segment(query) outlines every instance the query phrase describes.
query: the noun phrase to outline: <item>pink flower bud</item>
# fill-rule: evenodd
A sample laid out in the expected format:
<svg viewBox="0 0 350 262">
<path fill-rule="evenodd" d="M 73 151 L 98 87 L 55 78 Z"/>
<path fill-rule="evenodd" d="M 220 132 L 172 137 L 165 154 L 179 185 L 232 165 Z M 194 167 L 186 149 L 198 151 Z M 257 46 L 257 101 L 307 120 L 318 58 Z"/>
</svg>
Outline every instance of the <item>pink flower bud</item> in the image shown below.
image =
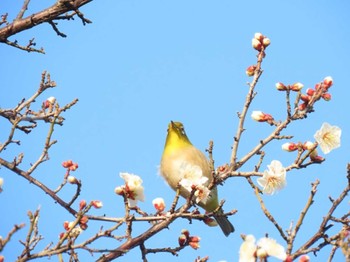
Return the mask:
<svg viewBox="0 0 350 262">
<path fill-rule="evenodd" d="M 307 106 L 307 102 L 299 104 L 298 109 L 298 110 L 303 111 L 305 110 Z"/>
<path fill-rule="evenodd" d="M 331 94 L 327 93 L 323 93 L 325 94 L 322 94 L 322 98 L 326 101 L 330 101 L 331 99 Z"/>
<path fill-rule="evenodd" d="M 262 43 L 265 48 L 270 45 L 271 42 L 269 38 L 265 37 L 264 38 L 262 42 Z"/>
<path fill-rule="evenodd" d="M 303 149 L 306 150 L 310 150 L 315 149 L 314 146 L 316 145 L 314 143 L 310 141 L 306 141 L 303 145 Z"/>
<path fill-rule="evenodd" d="M 79 224 L 79 225 L 82 230 L 86 230 L 88 227 L 89 226 L 85 223 L 86 224 Z"/>
<path fill-rule="evenodd" d="M 52 96 L 50 97 L 45 101 L 47 101 L 52 105 L 56 102 L 56 98 Z"/>
<path fill-rule="evenodd" d="M 328 76 L 329 77 L 324 78 L 323 82 L 327 89 L 333 85 L 333 81 L 332 77 Z"/>
<path fill-rule="evenodd" d="M 282 145 L 282 149 L 286 151 L 290 152 L 294 151 L 298 149 L 298 145 L 294 143 L 286 142 L 288 143 L 285 143 Z"/>
<path fill-rule="evenodd" d="M 211 227 L 217 226 L 218 225 L 215 219 L 211 218 L 212 217 L 207 217 L 203 220 L 205 224 Z"/>
<path fill-rule="evenodd" d="M 63 226 L 66 231 L 68 231 L 70 229 L 69 226 L 70 222 L 68 221 L 64 221 Z"/>
<path fill-rule="evenodd" d="M 273 119 L 273 117 L 271 115 L 264 113 L 261 111 L 253 111 L 251 115 L 252 119 L 256 121 L 261 122 L 272 121 Z"/>
<path fill-rule="evenodd" d="M 262 47 L 262 43 L 258 40 L 255 38 L 253 38 L 252 41 L 252 47 L 258 51 L 261 51 Z"/>
<path fill-rule="evenodd" d="M 286 91 L 287 89 L 287 88 L 283 83 L 279 82 L 277 83 L 275 84 L 277 85 L 275 85 L 277 89 L 277 90 L 282 91 Z"/>
<path fill-rule="evenodd" d="M 180 246 L 184 246 L 185 245 L 187 241 L 187 237 L 186 236 L 182 234 L 182 235 L 179 236 L 178 241 L 178 242 Z"/>
<path fill-rule="evenodd" d="M 102 201 L 96 200 L 92 201 L 91 200 L 91 205 L 96 208 L 98 209 L 102 207 L 103 205 Z"/>
<path fill-rule="evenodd" d="M 246 70 L 246 74 L 249 76 L 253 76 L 256 69 L 256 66 L 254 65 L 249 66 Z"/>
<path fill-rule="evenodd" d="M 87 203 L 86 202 L 85 200 L 81 200 L 79 204 L 79 210 L 81 210 L 85 208 Z"/>
<path fill-rule="evenodd" d="M 294 83 L 294 84 L 290 86 L 290 89 L 293 91 L 300 91 L 304 86 L 302 83 L 298 82 L 296 83 Z"/>
<path fill-rule="evenodd" d="M 305 255 L 304 255 L 300 257 L 299 262 L 309 262 L 310 260 L 309 256 Z"/>
<path fill-rule="evenodd" d="M 309 88 L 306 90 L 306 94 L 309 96 L 313 96 L 315 92 L 315 90 L 311 88 Z"/>
<path fill-rule="evenodd" d="M 262 42 L 264 38 L 263 34 L 258 32 L 259 33 L 255 33 L 254 35 L 254 39 L 259 40 L 257 41 Z"/>
<path fill-rule="evenodd" d="M 301 94 L 300 99 L 305 102 L 309 102 L 311 98 L 309 98 L 311 97 L 305 94 Z"/>
<path fill-rule="evenodd" d="M 87 216 L 84 216 L 80 219 L 79 224 L 87 224 L 89 219 L 88 218 Z"/>
<path fill-rule="evenodd" d="M 191 236 L 189 239 L 189 244 L 193 249 L 197 249 L 201 246 L 199 244 L 200 238 L 196 236 Z"/>
<path fill-rule="evenodd" d="M 313 157 L 311 153 L 310 158 L 311 160 L 316 163 L 320 163 L 324 161 L 325 159 L 322 157 L 318 155 L 314 156 Z"/>
<path fill-rule="evenodd" d="M 70 171 L 74 171 L 78 168 L 78 164 L 77 163 L 73 163 L 69 168 Z"/>
<path fill-rule="evenodd" d="M 181 234 L 187 236 L 185 237 L 189 238 L 189 234 L 190 234 L 188 230 L 187 229 L 183 229 L 181 232 Z"/>
<path fill-rule="evenodd" d="M 165 203 L 163 198 L 157 198 L 153 200 L 152 203 L 155 208 L 158 212 L 160 212 L 164 211 L 165 207 Z"/>
<path fill-rule="evenodd" d="M 123 195 L 124 193 L 124 186 L 117 186 L 114 191 L 117 195 Z"/>
<path fill-rule="evenodd" d="M 73 165 L 73 164 L 72 160 L 66 160 L 68 161 L 64 161 L 62 164 L 62 165 L 64 168 L 68 168 Z"/>
</svg>

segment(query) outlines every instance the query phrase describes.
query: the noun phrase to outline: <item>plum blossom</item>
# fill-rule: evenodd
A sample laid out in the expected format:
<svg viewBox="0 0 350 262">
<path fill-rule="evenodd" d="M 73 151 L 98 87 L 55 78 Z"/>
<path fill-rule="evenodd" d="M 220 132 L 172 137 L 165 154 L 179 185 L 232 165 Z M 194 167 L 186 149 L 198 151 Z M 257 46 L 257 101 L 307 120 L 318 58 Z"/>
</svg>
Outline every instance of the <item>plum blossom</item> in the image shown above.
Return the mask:
<svg viewBox="0 0 350 262">
<path fill-rule="evenodd" d="M 128 203 L 130 207 L 133 207 L 137 205 L 137 201 L 144 201 L 144 189 L 142 185 L 143 181 L 142 180 L 139 176 L 133 174 L 125 173 L 120 173 L 120 177 L 124 179 L 125 183 L 125 185 L 123 188 L 126 195 L 128 199 Z"/>
<path fill-rule="evenodd" d="M 257 257 L 264 258 L 268 256 L 270 256 L 274 257 L 283 261 L 287 258 L 287 255 L 283 246 L 277 243 L 276 240 L 266 237 L 264 237 L 259 240 L 257 244 L 258 248 L 257 249 Z"/>
<path fill-rule="evenodd" d="M 254 236 L 252 235 L 246 235 L 245 237 L 244 235 L 244 240 L 240 247 L 239 252 L 239 262 L 254 262 L 256 261 L 255 254 L 256 250 L 256 246 L 255 242 L 256 240 Z"/>
<path fill-rule="evenodd" d="M 256 244 L 256 238 L 252 235 L 247 235 L 243 237 L 245 241 L 241 244 L 239 252 L 239 262 L 253 262 L 257 261 L 257 258 L 264 259 L 268 257 L 274 257 L 280 260 L 285 261 L 287 257 L 284 247 L 276 242 L 276 240 L 266 237 L 261 238 Z"/>
<path fill-rule="evenodd" d="M 276 160 L 273 160 L 269 166 L 268 164 L 268 170 L 265 170 L 263 175 L 264 176 L 257 179 L 258 184 L 262 187 L 263 187 L 263 193 L 272 195 L 278 190 L 280 190 L 285 187 L 286 183 L 286 169 L 283 167 L 281 162 Z"/>
<path fill-rule="evenodd" d="M 206 183 L 208 182 L 208 178 L 204 176 L 200 167 L 196 165 L 192 165 L 185 163 L 185 164 L 181 166 L 180 170 L 182 179 L 180 180 L 179 184 L 189 192 L 191 192 L 195 188 L 196 190 L 194 194 L 196 203 L 197 203 L 201 202 L 205 204 L 206 203 L 208 199 L 210 194 L 210 190 L 207 188 Z"/>
<path fill-rule="evenodd" d="M 334 149 L 340 147 L 340 146 L 341 129 L 340 128 L 336 126 L 332 126 L 328 123 L 325 122 L 321 127 L 321 129 L 316 132 L 314 136 L 324 154 L 327 154 Z"/>
</svg>

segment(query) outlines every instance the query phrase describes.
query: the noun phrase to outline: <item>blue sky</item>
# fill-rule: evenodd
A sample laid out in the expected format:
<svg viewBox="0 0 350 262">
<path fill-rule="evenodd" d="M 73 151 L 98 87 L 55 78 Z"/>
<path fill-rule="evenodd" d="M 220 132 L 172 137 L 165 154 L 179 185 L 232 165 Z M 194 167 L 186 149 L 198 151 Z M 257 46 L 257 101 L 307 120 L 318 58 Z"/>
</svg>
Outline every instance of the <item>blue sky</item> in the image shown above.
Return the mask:
<svg viewBox="0 0 350 262">
<path fill-rule="evenodd" d="M 216 165 L 226 164 L 230 160 L 231 147 L 238 123 L 237 112 L 241 111 L 248 88 L 246 84 L 250 79 L 245 75 L 245 69 L 256 61 L 256 53 L 251 46 L 251 39 L 255 32 L 260 32 L 272 39 L 262 66 L 264 71 L 257 88 L 258 95 L 249 109 L 266 111 L 281 120 L 285 118 L 284 95 L 273 88 L 276 82 L 290 83 L 301 82 L 308 88 L 330 75 L 334 78 L 334 85 L 331 89 L 332 101 L 318 103 L 315 112 L 305 120 L 293 123 L 283 134 L 294 135 L 294 142 L 311 140 L 324 121 L 343 129 L 342 147 L 329 154 L 323 164 L 288 173 L 286 188 L 274 196 L 264 196 L 266 204 L 279 223 L 287 230 L 292 220 L 296 221 L 309 196 L 310 184 L 317 179 L 321 181 L 315 201 L 303 225 L 296 247 L 306 241 L 317 228 L 330 206 L 328 196 L 337 197 L 346 184 L 346 166 L 349 154 L 348 79 L 350 4 L 345 1 L 218 1 L 122 1 L 91 2 L 80 10 L 94 23 L 84 27 L 79 19 L 69 22 L 59 22 L 59 28 L 69 36 L 65 39 L 57 37 L 49 25 L 42 25 L 12 37 L 23 43 L 34 36 L 38 47 L 44 46 L 47 55 L 24 52 L 4 45 L 0 46 L 1 63 L 0 70 L 2 85 L 1 108 L 13 107 L 23 98 L 29 98 L 38 88 L 41 72 L 47 69 L 57 84 L 57 88 L 49 90 L 35 106 L 40 107 L 42 100 L 54 95 L 61 105 L 79 97 L 79 103 L 65 114 L 66 120 L 63 127 L 56 127 L 54 137 L 59 142 L 51 150 L 49 161 L 41 166 L 33 176 L 54 188 L 59 184 L 65 172 L 61 165 L 62 161 L 69 159 L 79 163 L 79 168 L 75 175 L 84 183 L 80 199 L 104 201 L 103 209 L 93 211 L 95 215 L 123 216 L 122 199 L 114 194 L 114 188 L 123 183 L 118 172 L 128 172 L 140 175 L 144 181 L 146 201 L 139 206 L 148 212 L 153 212 L 151 200 L 162 195 L 169 207 L 174 194 L 157 173 L 165 139 L 167 125 L 170 120 L 182 121 L 193 144 L 204 151 L 210 140 L 214 140 L 214 156 Z M 198 256 L 209 255 L 211 261 L 237 261 L 241 234 L 254 234 L 258 239 L 266 233 L 280 242 L 279 234 L 263 215 L 252 190 L 243 178 L 229 179 L 219 190 L 219 197 L 226 200 L 225 209 L 238 209 L 238 214 L 230 218 L 237 231 L 226 239 L 218 228 L 209 228 L 197 221 L 190 225 L 184 220 L 179 220 L 146 243 L 148 248 L 175 246 L 181 229 L 188 228 L 192 234 L 201 236 L 201 247 L 197 252 L 188 247 L 176 257 L 169 254 L 148 255 L 149 261 L 192 261 Z M 0 174 L 5 179 L 4 190 L 0 196 L 2 211 L 0 235 L 5 236 L 15 223 L 27 222 L 26 212 L 41 207 L 40 229 L 44 239 L 40 248 L 55 240 L 63 228 L 63 221 L 74 219 L 42 192 L 2 167 Z M 2 157 L 11 160 L 18 153 L 25 152 L 23 169 L 38 158 L 41 150 L 37 145 L 43 145 L 47 127 L 42 124 L 30 135 L 17 134 L 23 146 L 11 145 Z M 269 126 L 248 119 L 239 151 L 239 157 L 246 153 L 271 131 Z M 280 151 L 282 140 L 267 146 L 263 170 L 275 158 L 288 166 L 293 160 L 293 154 Z M 21 248 L 18 239 L 24 239 L 27 228 L 17 234 L 3 252 L 8 261 L 13 261 Z M 6 0 L 0 3 L 0 13 L 9 12 L 9 20 L 15 17 L 23 2 Z M 140 251 L 136 249 L 118 261 L 140 261 Z M 91 236 L 102 224 L 93 221 L 83 236 Z M 326 248 L 311 261 L 325 261 L 331 249 Z M 40 2 L 32 1 L 28 13 L 37 11 L 44 7 Z M 1 142 L 6 138 L 9 126 L 3 121 L 1 125 Z M 349 211 L 348 198 L 335 214 L 340 215 Z M 249 172 L 256 163 L 255 158 L 241 169 Z M 60 195 L 67 200 L 72 192 L 69 187 Z M 137 225 L 134 232 L 141 232 L 148 225 Z M 84 261 L 92 260 L 89 254 L 83 253 Z M 341 261 L 342 257 L 338 251 L 335 261 Z M 103 248 L 111 243 L 99 242 Z"/>
</svg>

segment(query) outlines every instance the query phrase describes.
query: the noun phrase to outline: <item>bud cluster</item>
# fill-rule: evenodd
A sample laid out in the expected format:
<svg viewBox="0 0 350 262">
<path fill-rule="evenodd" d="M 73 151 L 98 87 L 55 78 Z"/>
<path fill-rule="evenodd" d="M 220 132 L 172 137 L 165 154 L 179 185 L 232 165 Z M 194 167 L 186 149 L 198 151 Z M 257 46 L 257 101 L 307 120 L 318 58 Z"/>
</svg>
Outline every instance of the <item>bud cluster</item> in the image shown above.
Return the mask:
<svg viewBox="0 0 350 262">
<path fill-rule="evenodd" d="M 302 90 L 301 89 L 305 86 L 302 83 L 298 82 L 291 85 L 285 85 L 281 82 L 277 82 L 275 86 L 278 91 L 285 91 L 289 90 L 297 92 Z"/>
<path fill-rule="evenodd" d="M 316 163 L 320 163 L 324 161 L 324 158 L 318 155 L 318 152 L 317 152 L 315 143 L 314 143 L 310 141 L 307 141 L 303 143 L 300 142 L 296 143 L 292 142 L 288 142 L 283 144 L 282 147 L 283 150 L 288 152 L 299 151 L 310 151 L 309 158 L 310 156 L 310 160 Z"/>
<path fill-rule="evenodd" d="M 179 244 L 181 247 L 189 245 L 190 246 L 194 249 L 198 249 L 200 247 L 199 243 L 200 241 L 200 237 L 196 236 L 190 236 L 190 234 L 188 230 L 187 229 L 183 229 L 181 232 L 181 234 L 178 239 Z"/>
<path fill-rule="evenodd" d="M 66 160 L 68 161 L 64 161 L 62 164 L 63 167 L 68 169 L 70 171 L 74 171 L 78 168 L 78 164 L 77 163 L 73 163 L 72 160 Z"/>
<path fill-rule="evenodd" d="M 323 82 L 319 83 L 316 84 L 314 89 L 310 88 L 306 89 L 306 94 L 302 94 L 300 99 L 304 102 L 299 105 L 299 110 L 305 110 L 311 101 L 315 102 L 321 98 L 325 100 L 326 101 L 330 101 L 331 99 L 331 95 L 332 94 L 328 93 L 328 89 L 333 85 L 333 81 L 332 77 L 328 76 L 329 77 L 324 78 Z"/>
<path fill-rule="evenodd" d="M 270 39 L 263 35 L 264 34 L 259 33 L 255 33 L 254 38 L 252 40 L 252 47 L 258 51 L 262 51 L 267 48 L 266 47 L 270 45 Z"/>
</svg>

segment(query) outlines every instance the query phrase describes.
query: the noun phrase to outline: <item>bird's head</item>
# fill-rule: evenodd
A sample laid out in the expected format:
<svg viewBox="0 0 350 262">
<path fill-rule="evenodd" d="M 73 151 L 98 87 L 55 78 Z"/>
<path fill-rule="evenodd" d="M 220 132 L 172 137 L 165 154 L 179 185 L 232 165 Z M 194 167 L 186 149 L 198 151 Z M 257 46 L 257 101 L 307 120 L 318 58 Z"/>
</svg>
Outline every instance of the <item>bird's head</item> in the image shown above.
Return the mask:
<svg viewBox="0 0 350 262">
<path fill-rule="evenodd" d="M 167 149 L 171 149 L 183 147 L 190 145 L 192 145 L 187 136 L 185 132 L 184 125 L 180 122 L 171 121 L 168 126 L 168 133 L 165 145 L 166 150 Z"/>
</svg>

